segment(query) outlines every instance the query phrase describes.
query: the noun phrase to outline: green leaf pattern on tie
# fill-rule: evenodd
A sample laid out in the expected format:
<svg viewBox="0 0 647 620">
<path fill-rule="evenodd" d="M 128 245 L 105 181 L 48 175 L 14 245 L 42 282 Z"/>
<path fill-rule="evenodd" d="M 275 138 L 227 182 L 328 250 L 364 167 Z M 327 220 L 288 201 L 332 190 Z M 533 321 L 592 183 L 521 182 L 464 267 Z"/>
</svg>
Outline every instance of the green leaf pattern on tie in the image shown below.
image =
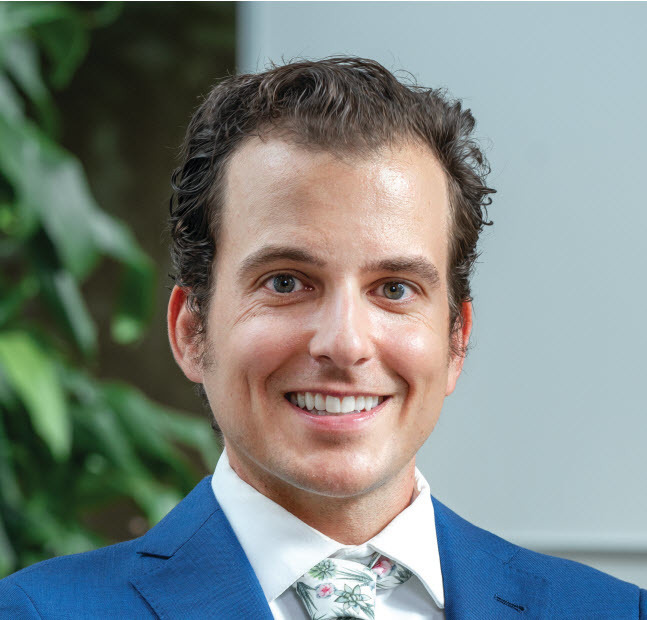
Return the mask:
<svg viewBox="0 0 647 620">
<path fill-rule="evenodd" d="M 355 561 L 330 558 L 326 558 L 313 567 L 293 585 L 312 620 L 327 620 L 347 618 L 365 620 L 375 620 L 375 589 L 393 588 L 408 580 L 412 575 L 410 571 L 376 552 L 367 566 Z"/>
<path fill-rule="evenodd" d="M 314 566 L 308 573 L 316 579 L 321 580 L 328 579 L 334 577 L 336 573 L 335 563 L 330 559 L 326 559 Z"/>
<path fill-rule="evenodd" d="M 349 610 L 360 610 L 370 618 L 374 619 L 374 599 L 372 594 L 365 594 L 361 592 L 362 584 L 358 584 L 351 588 L 348 584 L 344 584 L 344 591 L 334 590 L 338 596 L 334 602 L 341 602 L 343 606 L 344 615 L 348 614 Z"/>
</svg>

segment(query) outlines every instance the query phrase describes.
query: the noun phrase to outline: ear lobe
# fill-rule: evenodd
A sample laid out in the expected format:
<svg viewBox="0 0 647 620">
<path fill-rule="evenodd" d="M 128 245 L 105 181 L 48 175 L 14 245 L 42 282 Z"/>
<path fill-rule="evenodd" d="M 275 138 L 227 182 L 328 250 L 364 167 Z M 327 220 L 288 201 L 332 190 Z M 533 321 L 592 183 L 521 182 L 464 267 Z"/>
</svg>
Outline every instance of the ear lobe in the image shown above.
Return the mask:
<svg viewBox="0 0 647 620">
<path fill-rule="evenodd" d="M 167 315 L 168 336 L 172 352 L 175 360 L 189 380 L 198 383 L 202 383 L 202 373 L 199 361 L 199 352 L 194 337 L 197 317 L 187 306 L 187 291 L 175 284 L 170 296 Z"/>
<path fill-rule="evenodd" d="M 465 359 L 465 352 L 468 345 L 473 323 L 473 309 L 471 301 L 466 301 L 461 304 L 461 310 L 462 324 L 460 329 L 451 336 L 454 340 L 457 350 L 462 351 L 462 353 L 451 357 L 448 369 L 448 374 L 446 392 L 445 396 L 449 396 L 454 390 L 458 379 L 461 373 Z"/>
</svg>

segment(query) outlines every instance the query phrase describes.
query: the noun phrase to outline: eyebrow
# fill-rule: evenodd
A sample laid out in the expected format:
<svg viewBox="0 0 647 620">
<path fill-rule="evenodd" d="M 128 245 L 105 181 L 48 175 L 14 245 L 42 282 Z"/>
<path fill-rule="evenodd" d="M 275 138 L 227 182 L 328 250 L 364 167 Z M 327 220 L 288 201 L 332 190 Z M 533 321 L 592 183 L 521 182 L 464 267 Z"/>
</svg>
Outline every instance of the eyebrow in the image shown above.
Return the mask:
<svg viewBox="0 0 647 620">
<path fill-rule="evenodd" d="M 260 248 L 245 258 L 238 269 L 238 276 L 242 279 L 266 264 L 278 261 L 285 260 L 309 264 L 322 268 L 326 266 L 326 262 L 305 249 L 291 246 L 269 245 Z M 416 275 L 423 280 L 432 288 L 438 287 L 440 280 L 439 271 L 432 262 L 423 256 L 395 256 L 371 261 L 362 265 L 362 272 L 374 272 L 383 271 L 395 273 L 409 272 Z"/>
<path fill-rule="evenodd" d="M 406 272 L 415 274 L 432 288 L 437 287 L 440 283 L 440 278 L 438 270 L 434 264 L 426 258 L 421 256 L 399 256 L 395 257 L 389 257 L 369 262 L 363 266 L 363 271 L 372 272 L 384 271 L 396 273 Z"/>
</svg>

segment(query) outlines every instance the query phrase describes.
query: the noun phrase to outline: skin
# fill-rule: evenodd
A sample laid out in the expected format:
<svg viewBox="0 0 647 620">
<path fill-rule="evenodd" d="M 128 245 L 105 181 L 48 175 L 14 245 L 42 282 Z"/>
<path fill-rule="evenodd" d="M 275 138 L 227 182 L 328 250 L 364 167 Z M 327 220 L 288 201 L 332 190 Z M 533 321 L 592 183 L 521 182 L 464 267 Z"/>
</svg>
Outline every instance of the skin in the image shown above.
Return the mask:
<svg viewBox="0 0 647 620">
<path fill-rule="evenodd" d="M 414 494 L 415 455 L 437 423 L 445 397 L 453 392 L 464 358 L 451 355 L 447 278 L 449 207 L 445 174 L 428 149 L 408 143 L 364 158 L 345 158 L 305 149 L 277 136 L 248 139 L 231 158 L 226 179 L 224 223 L 215 264 L 216 279 L 208 317 L 205 352 L 190 338 L 195 319 L 186 305 L 186 292 L 176 286 L 171 295 L 168 314 L 169 338 L 175 359 L 189 380 L 202 383 L 223 435 L 232 467 L 243 480 L 319 531 L 344 544 L 363 544 L 408 506 Z M 353 430 L 331 430 L 314 426 L 284 398 L 289 391 L 390 395 L 376 414 Z M 260 264 L 241 276 L 240 269 L 246 258 L 265 245 L 289 246 L 311 252 L 320 264 L 285 257 Z M 393 257 L 420 257 L 435 266 L 438 276 L 435 282 L 412 270 L 366 269 L 366 263 Z M 463 328 L 452 337 L 466 347 L 472 326 L 472 304 L 462 304 Z M 274 275 L 287 275 L 292 292 L 277 292 Z M 394 282 L 399 299 L 386 297 Z"/>
</svg>

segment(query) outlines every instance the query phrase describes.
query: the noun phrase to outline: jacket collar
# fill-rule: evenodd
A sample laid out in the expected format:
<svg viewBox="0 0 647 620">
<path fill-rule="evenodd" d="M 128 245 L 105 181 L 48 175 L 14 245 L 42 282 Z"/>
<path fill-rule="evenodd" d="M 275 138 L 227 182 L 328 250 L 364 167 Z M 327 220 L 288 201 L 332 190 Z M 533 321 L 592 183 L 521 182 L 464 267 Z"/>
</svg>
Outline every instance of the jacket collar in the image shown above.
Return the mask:
<svg viewBox="0 0 647 620">
<path fill-rule="evenodd" d="M 273 618 L 258 581 L 226 518 L 220 509 L 212 492 L 208 475 L 158 524 L 139 540 L 135 548 L 139 556 L 129 580 L 160 618 L 253 618 L 261 620 Z"/>
<path fill-rule="evenodd" d="M 158 524 L 139 540 L 136 550 L 139 555 L 129 581 L 160 617 L 203 618 L 207 617 L 273 619 L 262 590 L 246 556 L 213 494 L 208 476 Z M 447 620 L 465 618 L 522 617 L 526 620 L 545 617 L 550 585 L 546 579 L 512 566 L 513 560 L 519 548 L 465 521 L 432 496 L 445 596 L 445 616 Z"/>
<path fill-rule="evenodd" d="M 466 618 L 522 618 L 526 620 L 550 617 L 546 612 L 549 604 L 550 581 L 512 565 L 520 548 L 498 537 L 467 522 L 432 496 L 434 507 L 445 599 L 445 614 L 447 620 Z"/>
</svg>

